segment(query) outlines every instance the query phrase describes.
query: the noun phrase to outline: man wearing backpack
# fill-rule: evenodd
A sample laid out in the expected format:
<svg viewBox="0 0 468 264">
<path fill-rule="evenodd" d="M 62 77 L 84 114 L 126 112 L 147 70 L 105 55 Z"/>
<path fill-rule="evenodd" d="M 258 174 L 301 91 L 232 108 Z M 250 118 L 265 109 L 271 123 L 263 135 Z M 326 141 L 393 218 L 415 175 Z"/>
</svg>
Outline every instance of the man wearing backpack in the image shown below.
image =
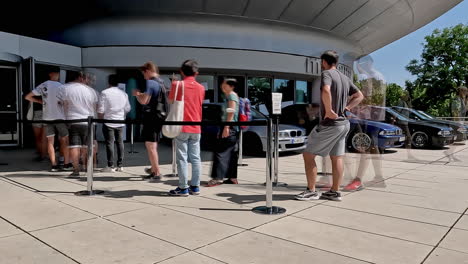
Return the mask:
<svg viewBox="0 0 468 264">
<path fill-rule="evenodd" d="M 177 165 L 179 180 L 179 184 L 177 188 L 169 192 L 170 195 L 180 196 L 197 195 L 200 193 L 200 179 L 202 171 L 201 165 L 200 148 L 201 129 L 200 126 L 183 126 L 180 134 L 175 139 L 176 143 Z M 202 121 L 202 105 L 205 94 L 205 88 L 194 79 L 198 74 L 198 63 L 194 60 L 186 60 L 180 68 L 180 72 L 183 77 L 183 81 L 177 85 L 177 82 L 173 82 L 169 97 L 170 102 L 175 100 L 179 101 L 184 100 L 184 115 L 183 122 L 189 121 L 198 122 Z M 188 160 L 190 160 L 192 167 L 192 178 L 189 186 L 188 184 Z M 175 96 L 177 87 L 177 99 Z"/>
<path fill-rule="evenodd" d="M 151 169 L 148 171 L 150 175 L 143 178 L 147 179 L 160 180 L 161 176 L 159 165 L 159 158 L 157 149 L 163 120 L 158 117 L 158 99 L 161 92 L 163 96 L 166 96 L 165 92 L 164 83 L 159 77 L 158 67 L 152 62 L 146 62 L 140 69 L 146 81 L 146 91 L 143 93 L 137 90 L 133 90 L 133 95 L 137 98 L 138 102 L 143 105 L 143 127 L 142 136 L 144 140 L 148 155 L 151 165 Z"/>
</svg>

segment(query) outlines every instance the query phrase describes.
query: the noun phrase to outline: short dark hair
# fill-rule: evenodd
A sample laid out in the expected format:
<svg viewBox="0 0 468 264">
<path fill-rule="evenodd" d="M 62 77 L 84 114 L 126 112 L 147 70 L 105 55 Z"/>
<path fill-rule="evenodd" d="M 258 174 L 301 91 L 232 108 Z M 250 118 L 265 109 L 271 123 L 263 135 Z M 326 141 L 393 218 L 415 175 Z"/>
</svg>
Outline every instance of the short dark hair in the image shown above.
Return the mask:
<svg viewBox="0 0 468 264">
<path fill-rule="evenodd" d="M 331 50 L 327 50 L 322 54 L 320 58 L 323 60 L 324 60 L 330 65 L 336 65 L 338 63 L 339 57 L 338 53 L 335 51 Z"/>
<path fill-rule="evenodd" d="M 227 78 L 223 80 L 225 81 L 224 82 L 230 86 L 234 87 L 234 89 L 237 88 L 238 84 L 238 83 L 237 79 L 233 78 Z"/>
<path fill-rule="evenodd" d="M 70 82 L 77 81 L 81 78 L 83 78 L 85 77 L 85 73 L 81 71 L 67 71 L 66 76 L 67 81 Z"/>
<path fill-rule="evenodd" d="M 155 73 L 159 73 L 159 71 L 158 66 L 154 63 L 150 61 L 149 61 L 144 64 L 145 65 L 140 66 L 140 70 L 143 72 L 145 71 L 149 71 Z"/>
<path fill-rule="evenodd" d="M 49 66 L 48 71 L 49 75 L 51 73 L 60 73 L 60 68 L 57 66 Z"/>
<path fill-rule="evenodd" d="M 193 60 L 194 59 L 190 59 L 185 61 L 184 61 L 180 69 L 182 73 L 186 76 L 193 76 L 197 73 L 199 69 L 197 61 Z"/>
<path fill-rule="evenodd" d="M 114 87 L 118 86 L 118 78 L 116 74 L 112 74 L 108 76 L 108 84 L 113 87 Z"/>
</svg>

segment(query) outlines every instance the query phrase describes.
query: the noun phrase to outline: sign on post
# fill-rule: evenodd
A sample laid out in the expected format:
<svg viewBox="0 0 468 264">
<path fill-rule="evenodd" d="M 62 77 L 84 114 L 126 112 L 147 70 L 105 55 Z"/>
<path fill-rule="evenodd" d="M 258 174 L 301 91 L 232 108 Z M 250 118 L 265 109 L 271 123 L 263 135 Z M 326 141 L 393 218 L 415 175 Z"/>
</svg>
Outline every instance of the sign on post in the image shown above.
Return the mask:
<svg viewBox="0 0 468 264">
<path fill-rule="evenodd" d="M 272 93 L 272 114 L 275 115 L 280 115 L 281 113 L 281 109 L 282 103 L 281 105 L 282 99 L 282 93 Z"/>
</svg>

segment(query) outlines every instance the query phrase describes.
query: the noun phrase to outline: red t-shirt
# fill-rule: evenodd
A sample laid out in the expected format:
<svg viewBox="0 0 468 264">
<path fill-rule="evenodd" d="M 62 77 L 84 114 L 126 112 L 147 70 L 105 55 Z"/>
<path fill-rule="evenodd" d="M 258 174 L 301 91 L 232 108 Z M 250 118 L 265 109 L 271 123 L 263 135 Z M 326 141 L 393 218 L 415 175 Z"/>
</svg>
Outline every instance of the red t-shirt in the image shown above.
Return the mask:
<svg viewBox="0 0 468 264">
<path fill-rule="evenodd" d="M 198 122 L 202 121 L 202 104 L 204 99 L 205 93 L 205 88 L 200 84 L 196 81 L 194 77 L 187 77 L 183 80 L 184 84 L 184 121 L 191 121 Z M 201 130 L 200 126 L 182 126 L 182 132 L 187 133 L 191 133 L 200 134 Z M 169 95 L 169 100 L 174 100 L 175 93 L 177 82 L 173 81 L 171 89 Z M 177 93 L 177 100 L 180 101 L 182 97 L 182 84 L 179 84 L 179 90 Z"/>
</svg>

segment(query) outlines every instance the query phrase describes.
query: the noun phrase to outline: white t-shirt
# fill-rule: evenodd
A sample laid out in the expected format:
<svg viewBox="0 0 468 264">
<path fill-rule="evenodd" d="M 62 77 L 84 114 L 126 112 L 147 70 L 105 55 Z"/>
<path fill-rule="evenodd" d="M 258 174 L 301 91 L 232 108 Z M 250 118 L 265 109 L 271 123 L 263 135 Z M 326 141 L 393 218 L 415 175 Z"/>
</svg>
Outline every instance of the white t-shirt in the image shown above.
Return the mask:
<svg viewBox="0 0 468 264">
<path fill-rule="evenodd" d="M 125 120 L 125 116 L 131 109 L 128 98 L 127 94 L 117 87 L 111 87 L 102 91 L 100 97 L 98 109 L 98 113 L 104 114 L 104 119 L 113 120 Z M 106 123 L 107 126 L 115 128 L 124 126 L 125 124 Z"/>
<path fill-rule="evenodd" d="M 89 116 L 95 117 L 96 112 L 96 108 L 98 101 L 98 95 L 96 91 L 90 87 L 81 83 L 74 82 L 63 85 L 58 97 L 61 102 L 63 103 L 65 116 L 67 120 L 80 119 L 85 119 Z"/>
<path fill-rule="evenodd" d="M 41 96 L 43 101 L 43 120 L 50 120 L 65 119 L 65 117 L 62 106 L 59 103 L 58 95 L 61 89 L 62 85 L 60 82 L 48 80 L 35 88 L 32 93 L 37 96 Z"/>
</svg>

